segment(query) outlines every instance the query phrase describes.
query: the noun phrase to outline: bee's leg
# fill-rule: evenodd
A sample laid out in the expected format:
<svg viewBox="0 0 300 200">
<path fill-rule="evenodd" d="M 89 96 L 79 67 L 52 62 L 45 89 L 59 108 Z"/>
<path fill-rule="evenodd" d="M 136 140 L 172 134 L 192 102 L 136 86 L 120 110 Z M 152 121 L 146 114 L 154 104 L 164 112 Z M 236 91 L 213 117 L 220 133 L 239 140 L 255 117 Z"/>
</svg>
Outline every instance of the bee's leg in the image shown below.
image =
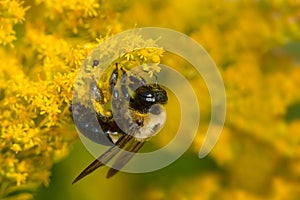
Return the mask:
<svg viewBox="0 0 300 200">
<path fill-rule="evenodd" d="M 99 87 L 98 86 L 96 81 L 93 81 L 91 84 L 91 100 L 96 102 L 100 104 L 102 106 L 98 109 L 102 109 L 97 111 L 98 120 L 105 121 L 109 121 L 111 117 L 107 117 L 103 112 L 104 112 L 103 105 L 104 107 L 104 97 L 103 93 Z"/>
<path fill-rule="evenodd" d="M 112 94 L 114 89 L 117 82 L 117 81 L 119 74 L 119 70 L 118 63 L 116 63 L 116 67 L 113 71 L 112 73 L 109 81 L 110 89 L 111 94 Z"/>
<path fill-rule="evenodd" d="M 97 82 L 94 79 L 93 82 L 91 84 L 91 98 L 92 102 L 96 102 L 96 103 L 100 104 L 100 105 L 96 111 L 97 117 L 98 122 L 101 128 L 104 133 L 108 133 L 111 132 L 111 127 L 113 127 L 114 123 L 113 125 L 114 121 L 112 115 L 108 115 L 105 113 L 104 104 L 105 103 L 104 96 L 102 91 L 98 86 Z M 108 139 L 112 142 L 108 134 L 107 135 Z"/>
<path fill-rule="evenodd" d="M 127 98 L 129 96 L 126 86 L 127 88 L 126 83 L 127 75 L 126 70 L 122 67 L 121 66 L 119 70 L 119 68 L 118 62 L 117 64 L 116 62 L 116 67 L 113 71 L 109 81 L 111 94 L 113 99 L 116 101 L 114 102 L 120 102 L 116 104 L 120 104 L 121 101 L 120 97 L 119 90 L 115 90 L 115 87 L 117 83 L 117 81 L 119 77 L 119 71 L 120 69 L 122 72 L 123 78 L 119 81 L 121 81 L 121 91 L 123 95 L 123 97 Z"/>
<path fill-rule="evenodd" d="M 93 81 L 91 84 L 91 99 L 94 100 L 102 105 L 104 104 L 104 98 L 103 93 L 98 86 L 96 81 Z"/>
<path fill-rule="evenodd" d="M 116 85 L 119 77 L 119 73 L 120 71 L 118 63 L 116 63 L 115 66 L 115 68 L 112 73 L 109 80 L 110 91 L 112 96 L 112 103 L 114 108 L 116 109 L 120 109 L 122 104 L 121 94 L 120 96 L 119 91 L 119 90 L 114 88 Z M 121 70 L 125 75 L 126 77 L 126 72 L 124 71 L 122 67 L 121 66 Z M 122 91 L 122 87 L 121 85 L 121 89 Z"/>
</svg>

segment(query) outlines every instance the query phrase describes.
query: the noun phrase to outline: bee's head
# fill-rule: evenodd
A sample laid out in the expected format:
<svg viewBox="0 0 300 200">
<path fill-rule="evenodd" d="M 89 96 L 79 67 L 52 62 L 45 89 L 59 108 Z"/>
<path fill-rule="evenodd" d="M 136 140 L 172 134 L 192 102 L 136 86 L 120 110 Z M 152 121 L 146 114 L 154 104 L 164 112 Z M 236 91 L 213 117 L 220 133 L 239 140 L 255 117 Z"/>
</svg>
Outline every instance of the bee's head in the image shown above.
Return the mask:
<svg viewBox="0 0 300 200">
<path fill-rule="evenodd" d="M 150 111 L 151 106 L 155 105 L 156 104 L 166 104 L 168 100 L 167 93 L 159 84 L 147 84 L 149 85 L 144 85 L 136 89 L 134 93 L 130 99 L 130 104 L 129 104 L 131 108 L 138 111 L 142 113 L 146 113 Z M 153 110 L 153 114 L 155 114 L 155 110 Z"/>
</svg>

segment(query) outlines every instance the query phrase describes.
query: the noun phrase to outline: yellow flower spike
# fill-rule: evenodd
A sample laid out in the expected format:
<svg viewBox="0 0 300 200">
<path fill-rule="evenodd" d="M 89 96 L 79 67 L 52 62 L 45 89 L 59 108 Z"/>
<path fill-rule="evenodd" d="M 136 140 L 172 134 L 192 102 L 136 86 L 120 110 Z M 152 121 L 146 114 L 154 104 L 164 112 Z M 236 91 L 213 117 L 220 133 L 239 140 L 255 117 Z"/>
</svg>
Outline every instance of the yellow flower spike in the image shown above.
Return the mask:
<svg viewBox="0 0 300 200">
<path fill-rule="evenodd" d="M 13 29 L 14 25 L 18 23 L 22 23 L 24 21 L 25 17 L 25 12 L 27 12 L 29 8 L 29 7 L 24 8 L 23 6 L 23 2 L 15 0 L 10 0 L 12 1 L 0 1 L 0 11 L 1 15 L 0 22 L 0 45 L 5 45 L 9 44 L 12 48 L 13 46 L 12 42 L 16 39 L 15 35 L 16 33 Z"/>
<path fill-rule="evenodd" d="M 17 173 L 14 175 L 17 183 L 17 186 L 19 186 L 26 181 L 26 179 L 28 175 L 28 173 Z"/>
<path fill-rule="evenodd" d="M 139 58 L 145 61 L 147 61 L 148 51 L 145 49 L 143 49 L 139 51 L 138 54 Z"/>
<path fill-rule="evenodd" d="M 157 55 L 153 55 L 151 59 L 153 63 L 154 62 L 155 63 L 159 63 L 160 61 L 160 57 Z"/>
<path fill-rule="evenodd" d="M 13 144 L 10 149 L 14 151 L 16 154 L 23 150 L 19 144 Z"/>
<path fill-rule="evenodd" d="M 125 55 L 125 59 L 126 57 L 127 61 L 131 61 L 129 60 L 133 59 L 134 56 L 130 53 L 126 53 Z"/>
</svg>

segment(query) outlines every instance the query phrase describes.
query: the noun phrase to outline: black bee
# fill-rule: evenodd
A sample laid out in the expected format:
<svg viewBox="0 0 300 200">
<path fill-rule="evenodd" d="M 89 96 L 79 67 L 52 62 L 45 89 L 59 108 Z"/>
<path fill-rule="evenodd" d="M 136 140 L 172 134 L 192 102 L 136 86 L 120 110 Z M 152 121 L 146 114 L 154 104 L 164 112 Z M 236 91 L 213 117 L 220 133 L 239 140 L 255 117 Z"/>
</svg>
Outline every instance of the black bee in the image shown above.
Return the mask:
<svg viewBox="0 0 300 200">
<path fill-rule="evenodd" d="M 147 140 L 157 134 L 165 122 L 166 118 L 166 114 L 163 109 L 162 105 L 166 104 L 168 100 L 167 93 L 159 84 L 155 83 L 147 84 L 145 80 L 139 75 L 134 73 L 128 72 L 116 64 L 115 68 L 112 72 L 109 78 L 106 90 L 99 88 L 95 80 L 91 85 L 91 98 L 93 103 L 100 105 L 102 111 L 96 110 L 97 118 L 97 122 L 89 120 L 91 112 L 88 112 L 84 106 L 72 106 L 73 117 L 75 112 L 79 118 L 75 122 L 79 131 L 83 133 L 88 137 L 94 141 L 105 145 L 109 145 L 113 144 L 106 152 L 101 155 L 93 162 L 81 172 L 73 182 L 74 183 L 78 181 L 98 168 L 104 165 L 120 152 L 120 149 L 135 153 L 140 149 Z M 107 178 L 111 177 L 131 159 L 133 154 L 126 154 L 124 151 L 118 158 L 109 170 L 107 174 Z M 109 93 L 111 104 L 115 111 L 105 109 L 105 92 Z M 95 123 L 100 124 L 101 130 L 96 129 Z M 93 61 L 93 67 L 97 65 L 98 61 Z"/>
</svg>

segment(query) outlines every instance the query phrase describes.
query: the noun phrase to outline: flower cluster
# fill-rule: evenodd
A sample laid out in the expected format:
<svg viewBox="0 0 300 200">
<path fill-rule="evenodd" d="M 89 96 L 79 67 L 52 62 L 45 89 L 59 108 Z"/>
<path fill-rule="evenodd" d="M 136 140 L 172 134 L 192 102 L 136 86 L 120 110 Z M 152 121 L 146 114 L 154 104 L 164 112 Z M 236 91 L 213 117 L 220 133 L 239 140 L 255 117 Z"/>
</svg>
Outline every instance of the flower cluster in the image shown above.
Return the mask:
<svg viewBox="0 0 300 200">
<path fill-rule="evenodd" d="M 28 187 L 32 188 L 33 184 L 38 186 L 41 183 L 48 185 L 50 172 L 53 162 L 62 158 L 67 154 L 69 147 L 69 143 L 76 137 L 70 128 L 65 128 L 70 122 L 70 114 L 68 108 L 71 98 L 73 82 L 76 74 L 77 65 L 69 65 L 67 61 L 67 57 L 72 57 L 71 53 L 77 49 L 76 60 L 72 58 L 72 62 L 80 64 L 81 57 L 80 53 L 85 47 L 79 47 L 75 48 L 62 41 L 57 38 L 44 35 L 38 35 L 41 39 L 39 48 L 33 50 L 37 45 L 28 38 L 26 40 L 32 47 L 27 44 L 28 49 L 23 52 L 17 52 L 12 49 L 7 52 L 1 51 L 1 64 L 1 99 L 0 103 L 1 107 L 0 125 L 1 137 L 0 135 L 1 163 L 0 175 L 1 189 L 1 197 L 7 196 L 23 187 Z M 46 48 L 52 45 L 54 41 L 57 44 L 56 49 Z"/>
<path fill-rule="evenodd" d="M 12 41 L 16 40 L 16 32 L 14 29 L 14 25 L 22 23 L 24 21 L 24 17 L 26 12 L 29 8 L 28 6 L 23 6 L 24 2 L 23 1 L 15 0 L 9 1 L 11 0 L 1 0 L 0 3 L 0 44 L 5 45 L 10 44 L 8 45 L 12 45 Z"/>
<path fill-rule="evenodd" d="M 71 116 L 68 108 L 71 101 L 73 84 L 77 70 L 86 56 L 97 43 L 81 42 L 81 38 L 70 34 L 67 29 L 75 29 L 71 26 L 81 27 L 78 25 L 72 25 L 65 27 L 63 31 L 53 35 L 54 27 L 50 25 L 55 23 L 59 20 L 63 20 L 59 25 L 64 26 L 67 19 L 59 19 L 61 12 L 76 13 L 83 18 L 83 24 L 99 15 L 107 15 L 100 9 L 96 11 L 100 4 L 96 2 L 85 1 L 81 3 L 72 1 L 68 3 L 60 1 L 37 1 L 25 6 L 25 3 L 18 1 L 0 1 L 0 45 L 0 88 L 0 175 L 0 198 L 27 199 L 31 197 L 29 192 L 42 184 L 49 185 L 50 170 L 53 164 L 68 154 L 71 142 L 76 138 L 76 132 L 71 125 Z M 108 29 L 104 26 L 103 33 L 96 30 L 98 37 L 104 37 Z M 10 48 L 3 45 L 10 44 Z M 73 19 L 79 22 L 80 19 Z M 18 26 L 13 26 L 18 23 Z"/>
<path fill-rule="evenodd" d="M 210 54 L 219 68 L 225 83 L 227 98 L 227 119 L 220 139 L 209 157 L 202 160 L 197 160 L 197 154 L 203 141 L 203 135 L 209 123 L 210 109 L 210 102 L 205 83 L 184 62 L 178 61 L 176 57 L 162 57 L 163 49 L 147 49 L 121 54 L 120 65 L 129 69 L 133 66 L 149 61 L 159 63 L 161 59 L 190 79 L 201 102 L 201 122 L 198 136 L 190 152 L 195 158 L 180 169 L 176 169 L 176 174 L 163 174 L 161 179 L 149 180 L 140 185 L 140 189 L 133 194 L 130 187 L 135 187 L 137 179 L 127 181 L 126 192 L 135 198 L 154 199 L 172 198 L 177 199 L 295 199 L 300 196 L 300 162 L 300 89 L 299 44 L 294 46 L 300 38 L 300 3 L 296 0 L 259 0 L 207 0 L 203 1 L 193 0 L 184 1 L 176 0 L 155 1 L 151 0 L 109 1 L 86 0 L 82 1 L 34 0 L 30 1 L 12 0 L 0 0 L 0 168 L 0 198 L 13 199 L 30 199 L 32 190 L 43 184 L 48 186 L 52 165 L 68 154 L 72 142 L 77 136 L 72 124 L 68 107 L 71 102 L 73 85 L 78 69 L 91 50 L 108 36 L 120 31 L 125 27 L 132 28 L 136 22 L 139 26 L 163 26 L 184 32 L 199 42 Z M 167 123 L 168 131 L 157 136 L 164 141 L 170 141 L 169 133 L 177 128 Z M 152 76 L 154 71 L 160 71 L 159 66 L 149 70 L 147 65 L 144 70 Z M 113 188 L 102 193 L 109 196 Z"/>
</svg>

